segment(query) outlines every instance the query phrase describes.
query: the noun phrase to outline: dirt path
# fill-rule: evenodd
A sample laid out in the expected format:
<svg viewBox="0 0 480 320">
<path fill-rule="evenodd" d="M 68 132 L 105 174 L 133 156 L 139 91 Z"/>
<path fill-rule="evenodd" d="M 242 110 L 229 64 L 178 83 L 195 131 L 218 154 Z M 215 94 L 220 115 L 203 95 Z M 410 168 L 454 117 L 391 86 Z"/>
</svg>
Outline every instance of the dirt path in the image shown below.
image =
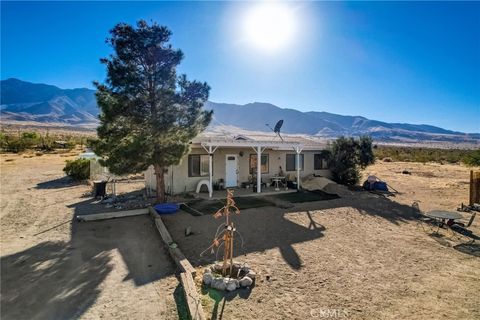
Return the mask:
<svg viewBox="0 0 480 320">
<path fill-rule="evenodd" d="M 73 215 L 85 199 L 80 196 L 90 188 L 85 185 L 75 185 L 64 178 L 62 170 L 66 157 L 55 155 L 44 155 L 40 157 L 26 158 L 20 155 L 0 155 L 1 211 L 1 301 L 2 319 L 70 319 L 74 318 L 95 319 L 148 319 L 152 318 L 167 319 L 177 319 L 175 295 L 179 293 L 178 282 L 174 275 L 174 267 L 161 245 L 161 240 L 148 217 L 134 217 L 98 222 L 82 223 L 72 222 Z"/>
</svg>

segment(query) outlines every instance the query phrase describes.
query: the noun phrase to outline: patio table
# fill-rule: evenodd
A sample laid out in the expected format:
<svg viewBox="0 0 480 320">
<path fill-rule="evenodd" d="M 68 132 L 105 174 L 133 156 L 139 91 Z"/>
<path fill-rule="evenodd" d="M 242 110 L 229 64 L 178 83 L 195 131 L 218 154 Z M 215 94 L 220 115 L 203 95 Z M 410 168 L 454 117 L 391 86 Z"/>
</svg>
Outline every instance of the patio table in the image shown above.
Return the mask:
<svg viewBox="0 0 480 320">
<path fill-rule="evenodd" d="M 281 190 L 279 188 L 279 184 L 281 183 L 283 187 L 284 183 L 285 177 L 281 176 L 275 176 L 271 178 L 273 183 L 274 183 L 275 187 L 275 190 L 277 191 Z"/>
<path fill-rule="evenodd" d="M 455 220 L 461 219 L 462 217 L 463 216 L 456 212 L 438 210 L 434 210 L 427 213 L 425 215 L 436 220 L 440 222 L 440 227 L 442 227 L 445 223 L 447 226 L 451 226 Z M 445 220 L 448 220 L 446 224 Z"/>
</svg>

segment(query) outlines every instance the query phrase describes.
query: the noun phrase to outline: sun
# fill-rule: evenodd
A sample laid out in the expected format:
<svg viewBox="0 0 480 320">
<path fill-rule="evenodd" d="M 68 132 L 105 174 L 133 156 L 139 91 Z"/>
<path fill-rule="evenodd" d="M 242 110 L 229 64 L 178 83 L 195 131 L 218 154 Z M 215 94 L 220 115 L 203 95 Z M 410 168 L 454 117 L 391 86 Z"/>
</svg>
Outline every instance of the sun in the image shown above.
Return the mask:
<svg viewBox="0 0 480 320">
<path fill-rule="evenodd" d="M 263 51 L 272 52 L 283 48 L 293 40 L 296 28 L 293 10 L 290 8 L 284 5 L 276 3 L 269 3 L 256 6 L 249 11 L 246 16 L 244 22 L 244 35 L 246 40 L 250 45 Z"/>
</svg>

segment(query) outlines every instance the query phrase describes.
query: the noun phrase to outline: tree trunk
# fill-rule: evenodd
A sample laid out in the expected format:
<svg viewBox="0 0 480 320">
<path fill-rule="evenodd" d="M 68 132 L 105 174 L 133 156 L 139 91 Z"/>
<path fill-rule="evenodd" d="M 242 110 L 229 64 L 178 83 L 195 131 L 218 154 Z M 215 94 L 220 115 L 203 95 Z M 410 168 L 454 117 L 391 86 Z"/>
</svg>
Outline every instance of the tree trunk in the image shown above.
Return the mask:
<svg viewBox="0 0 480 320">
<path fill-rule="evenodd" d="M 156 192 L 157 202 L 162 202 L 160 203 L 166 202 L 165 191 L 165 184 L 164 179 L 165 169 L 156 163 L 154 166 L 156 178 Z"/>
</svg>

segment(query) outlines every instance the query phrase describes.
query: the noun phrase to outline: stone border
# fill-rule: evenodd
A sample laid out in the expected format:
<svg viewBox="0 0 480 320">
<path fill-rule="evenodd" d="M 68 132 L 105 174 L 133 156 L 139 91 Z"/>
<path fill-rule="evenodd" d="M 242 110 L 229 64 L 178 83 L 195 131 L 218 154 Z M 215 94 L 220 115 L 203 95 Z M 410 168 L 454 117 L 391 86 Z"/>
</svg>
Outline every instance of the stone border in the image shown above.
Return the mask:
<svg viewBox="0 0 480 320">
<path fill-rule="evenodd" d="M 181 271 L 180 278 L 185 298 L 187 302 L 187 306 L 190 317 L 193 320 L 206 320 L 206 318 L 201 304 L 201 300 L 196 288 L 193 278 L 196 274 L 196 271 L 186 258 L 173 240 L 162 220 L 160 215 L 156 212 L 154 208 L 150 206 L 148 209 L 150 216 L 155 223 L 157 229 L 172 258 L 180 269 Z"/>
</svg>

